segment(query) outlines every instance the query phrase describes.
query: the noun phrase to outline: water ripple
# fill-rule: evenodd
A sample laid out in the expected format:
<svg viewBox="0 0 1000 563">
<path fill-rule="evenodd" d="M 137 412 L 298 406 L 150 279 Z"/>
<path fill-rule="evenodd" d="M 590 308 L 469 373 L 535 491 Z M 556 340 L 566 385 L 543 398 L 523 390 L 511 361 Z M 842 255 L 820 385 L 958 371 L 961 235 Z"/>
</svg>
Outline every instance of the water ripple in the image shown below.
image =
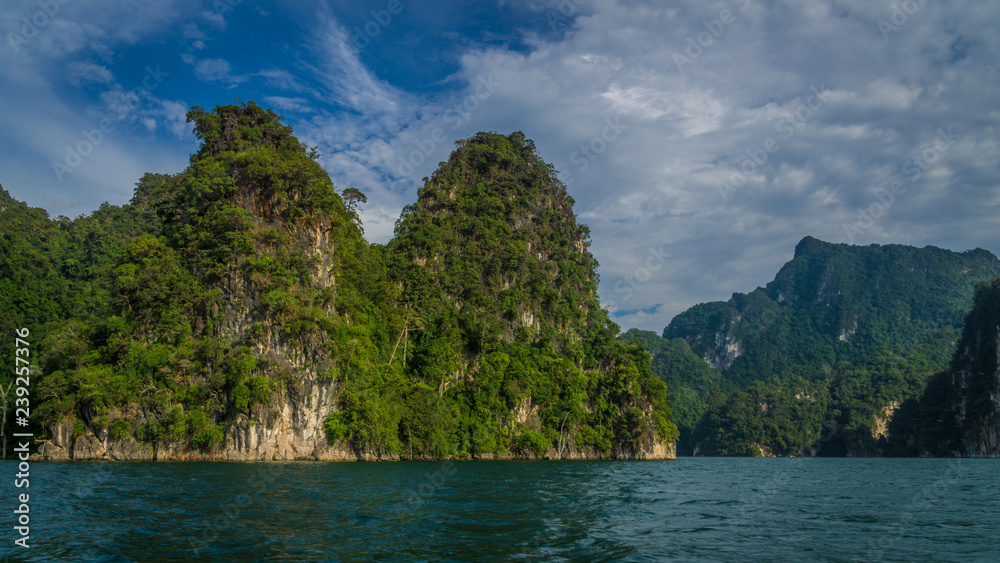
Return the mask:
<svg viewBox="0 0 1000 563">
<path fill-rule="evenodd" d="M 190 559 L 208 561 L 461 561 L 484 560 L 549 561 L 911 561 L 1000 561 L 994 540 L 1000 533 L 999 460 L 687 459 L 671 462 L 425 462 L 370 464 L 140 463 L 125 464 L 47 463 L 32 466 L 32 550 L 22 553 L 0 547 L 0 556 L 15 561 L 163 562 Z"/>
</svg>

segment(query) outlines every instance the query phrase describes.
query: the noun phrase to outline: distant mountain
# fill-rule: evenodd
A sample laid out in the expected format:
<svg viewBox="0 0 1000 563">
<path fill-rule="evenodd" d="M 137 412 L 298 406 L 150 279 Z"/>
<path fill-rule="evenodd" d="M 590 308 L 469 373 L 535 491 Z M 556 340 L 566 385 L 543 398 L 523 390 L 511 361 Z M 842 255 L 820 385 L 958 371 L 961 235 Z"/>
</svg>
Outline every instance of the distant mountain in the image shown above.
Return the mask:
<svg viewBox="0 0 1000 563">
<path fill-rule="evenodd" d="M 693 352 L 687 342 L 680 338 L 668 340 L 653 332 L 636 329 L 631 329 L 620 336 L 621 341 L 643 345 L 652 356 L 652 372 L 667 383 L 667 397 L 673 409 L 673 419 L 679 430 L 680 434 L 677 444 L 678 455 L 692 455 L 695 445 L 694 437 L 698 423 L 707 410 L 709 398 L 713 391 L 718 395 L 719 389 L 731 387 L 721 374 Z"/>
<path fill-rule="evenodd" d="M 823 455 L 877 455 L 886 453 L 887 422 L 901 403 L 921 393 L 929 376 L 945 367 L 957 340 L 977 282 L 1000 275 L 1000 260 L 984 249 L 954 252 L 933 247 L 918 248 L 899 245 L 854 246 L 826 243 L 808 236 L 797 245 L 793 259 L 784 265 L 772 282 L 747 294 L 735 293 L 729 301 L 699 304 L 676 316 L 662 333 L 665 340 L 683 339 L 694 354 L 721 375 L 719 382 L 708 391 L 695 389 L 673 366 L 691 364 L 672 352 L 658 362 L 663 344 L 647 343 L 647 349 L 654 349 L 653 368 L 665 380 L 677 414 L 704 411 L 694 430 L 681 414 L 678 419 L 682 433 L 678 449 L 710 455 L 812 454 Z M 685 368 L 699 382 L 711 381 L 703 366 Z"/>
</svg>

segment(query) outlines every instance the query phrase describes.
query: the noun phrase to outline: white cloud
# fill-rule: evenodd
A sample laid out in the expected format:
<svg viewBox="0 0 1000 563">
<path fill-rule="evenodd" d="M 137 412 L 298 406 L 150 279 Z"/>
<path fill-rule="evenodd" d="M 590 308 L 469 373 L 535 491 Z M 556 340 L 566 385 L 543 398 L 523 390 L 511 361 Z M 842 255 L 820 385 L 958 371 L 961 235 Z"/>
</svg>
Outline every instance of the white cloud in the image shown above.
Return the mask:
<svg viewBox="0 0 1000 563">
<path fill-rule="evenodd" d="M 566 173 L 578 216 L 591 227 L 602 279 L 601 296 L 627 312 L 618 322 L 660 331 L 673 315 L 699 301 L 720 299 L 768 282 L 804 235 L 845 242 L 845 230 L 894 178 L 907 181 L 907 191 L 854 242 L 933 244 L 959 250 L 980 245 L 994 251 L 1000 224 L 1000 140 L 998 36 L 992 29 L 1000 18 L 1000 5 L 969 0 L 925 4 L 886 40 L 877 21 L 891 17 L 892 5 L 861 0 L 672 2 L 668 10 L 653 3 L 590 0 L 563 15 L 556 1 L 511 0 L 511 9 L 536 9 L 542 33 L 525 32 L 516 48 L 496 42 L 486 46 L 457 35 L 450 56 L 458 63 L 455 73 L 434 85 L 435 94 L 409 92 L 366 65 L 336 14 L 322 7 L 306 25 L 304 37 L 291 40 L 289 67 L 254 70 L 249 59 L 217 58 L 210 35 L 226 27 L 227 21 L 177 2 L 148 2 L 99 11 L 95 0 L 75 0 L 15 57 L 10 49 L 0 53 L 0 140 L 5 187 L 19 181 L 72 211 L 107 190 L 126 193 L 141 171 L 181 166 L 192 144 L 184 100 L 136 99 L 111 71 L 116 52 L 142 41 L 179 38 L 192 49 L 183 57 L 200 80 L 223 86 L 266 87 L 262 100 L 285 113 L 303 141 L 317 147 L 337 187 L 358 187 L 370 196 L 362 215 L 370 241 L 387 241 L 400 208 L 414 200 L 420 180 L 448 157 L 453 141 L 483 130 L 524 131 L 545 158 Z M 75 192 L 56 185 L 48 164 L 104 114 L 125 110 L 130 118 L 73 177 Z M 962 137 L 914 179 L 903 168 L 949 126 Z M 646 260 L 651 244 L 671 254 L 669 261 L 625 296 L 620 284 Z M 683 52 L 728 8 L 735 16 L 680 69 L 674 55 Z M 66 81 L 105 92 L 86 104 L 60 97 Z M 0 31 L 37 5 L 26 0 L 0 7 Z M 724 199 L 717 188 L 743 166 L 746 181 Z M 16 159 L 31 161 L 40 172 L 29 173 Z M 817 106 L 813 89 L 824 92 L 826 101 Z M 135 143 L 140 134 L 164 144 Z M 15 92 L 32 92 L 30 104 Z M 759 151 L 773 137 L 772 151 Z"/>
<path fill-rule="evenodd" d="M 266 84 L 271 87 L 294 93 L 305 93 L 314 91 L 310 87 L 306 86 L 300 79 L 285 69 L 265 69 L 255 74 L 255 76 L 264 78 Z"/>
<path fill-rule="evenodd" d="M 229 62 L 223 59 L 216 59 L 208 58 L 199 60 L 191 55 L 186 54 L 181 57 L 188 64 L 194 66 L 194 74 L 200 80 L 206 82 L 223 82 L 233 86 L 237 85 L 246 81 L 248 77 L 244 75 L 239 75 L 233 74 L 231 66 Z"/>
<path fill-rule="evenodd" d="M 725 299 L 734 291 L 749 291 L 771 279 L 804 235 L 845 242 L 844 225 L 853 221 L 859 208 L 873 202 L 872 187 L 887 186 L 913 152 L 932 140 L 938 127 L 952 123 L 984 141 L 989 138 L 980 120 L 996 105 L 997 76 L 984 79 L 982 70 L 938 63 L 960 34 L 970 46 L 966 57 L 989 61 L 988 47 L 997 42 L 982 22 L 997 14 L 980 6 L 975 22 L 962 15 L 971 5 L 926 7 L 886 44 L 878 30 L 879 9 L 860 3 L 751 3 L 746 11 L 739 11 L 740 2 L 681 2 L 670 12 L 635 3 L 591 2 L 562 37 L 534 40 L 534 50 L 527 54 L 498 47 L 465 52 L 457 76 L 463 94 L 472 90 L 477 76 L 492 75 L 500 84 L 460 128 L 446 129 L 450 140 L 477 130 L 526 130 L 546 159 L 574 177 L 570 185 L 579 216 L 590 224 L 601 269 L 603 299 L 622 300 L 617 284 L 644 258 L 648 241 L 664 245 L 673 255 L 671 266 L 641 285 L 620 308 L 639 311 L 618 319 L 625 326 L 637 325 L 659 331 L 678 312 L 701 300 Z M 985 219 L 996 200 L 996 171 L 988 172 L 990 190 L 960 171 L 958 149 L 948 154 L 855 243 L 934 243 L 924 224 L 933 209 L 938 230 L 962 231 L 966 216 L 943 213 L 938 191 L 967 202 L 977 219 L 996 225 L 997 219 Z M 377 183 L 369 171 L 376 168 L 392 179 L 393 162 L 364 149 L 376 141 L 362 134 L 365 117 L 350 122 L 352 146 L 326 160 L 329 169 Z M 737 18 L 680 73 L 671 55 L 684 49 L 686 37 L 706 29 L 703 22 L 719 17 L 721 8 L 732 8 Z M 384 131 L 397 162 L 431 133 L 434 119 L 404 118 L 399 129 Z M 771 138 L 781 147 L 747 173 L 747 183 L 724 202 L 716 186 Z M 599 142 L 609 120 L 618 117 L 626 127 L 613 141 Z M 452 101 L 422 107 L 421 115 L 440 116 Z M 381 85 L 361 108 L 384 107 Z M 982 243 L 951 235 L 957 249 Z M 940 29 L 941 18 L 960 20 L 949 33 Z M 416 175 L 427 174 L 437 162 L 429 158 Z M 963 163 L 965 169 L 982 169 L 982 161 Z M 827 94 L 820 105 L 812 89 Z"/>
<path fill-rule="evenodd" d="M 284 111 L 293 111 L 303 113 L 308 113 L 313 111 L 309 104 L 308 100 L 300 97 L 293 97 L 293 98 L 277 96 L 265 96 L 264 101 L 276 109 Z"/>
<path fill-rule="evenodd" d="M 113 82 L 114 78 L 110 70 L 104 66 L 86 62 L 75 62 L 69 65 L 67 69 L 71 83 L 75 85 L 80 85 L 86 82 L 101 84 L 109 84 Z"/>
<path fill-rule="evenodd" d="M 363 65 L 358 56 L 358 51 L 343 26 L 330 13 L 322 12 L 318 15 L 318 22 L 312 40 L 315 44 L 317 64 L 315 74 L 326 89 L 328 94 L 327 102 L 339 104 L 356 111 L 369 119 L 385 113 L 392 113 L 400 110 L 400 92 L 376 76 Z"/>
</svg>

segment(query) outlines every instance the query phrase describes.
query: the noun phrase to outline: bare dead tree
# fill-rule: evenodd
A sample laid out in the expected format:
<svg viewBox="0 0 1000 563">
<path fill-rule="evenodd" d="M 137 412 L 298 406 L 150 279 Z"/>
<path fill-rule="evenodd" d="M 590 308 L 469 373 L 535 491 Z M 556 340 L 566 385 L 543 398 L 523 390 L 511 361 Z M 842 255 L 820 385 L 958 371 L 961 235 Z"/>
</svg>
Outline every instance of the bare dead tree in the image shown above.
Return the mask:
<svg viewBox="0 0 1000 563">
<path fill-rule="evenodd" d="M 562 460 L 563 449 L 565 445 L 565 441 L 564 430 L 565 423 L 570 413 L 568 411 L 564 416 L 560 429 L 559 447 L 558 454 L 558 459 Z"/>
</svg>

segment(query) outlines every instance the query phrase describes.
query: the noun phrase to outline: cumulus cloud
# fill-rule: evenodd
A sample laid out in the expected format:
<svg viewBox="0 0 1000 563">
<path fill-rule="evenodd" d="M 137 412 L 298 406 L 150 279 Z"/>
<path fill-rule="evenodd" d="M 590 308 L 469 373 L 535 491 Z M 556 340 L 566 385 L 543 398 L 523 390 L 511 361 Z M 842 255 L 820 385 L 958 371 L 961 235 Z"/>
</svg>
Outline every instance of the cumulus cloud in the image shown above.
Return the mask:
<svg viewBox="0 0 1000 563">
<path fill-rule="evenodd" d="M 264 101 L 271 106 L 279 110 L 300 112 L 305 113 L 312 111 L 307 99 L 299 97 L 265 96 Z"/>
<path fill-rule="evenodd" d="M 995 21 L 1000 10 L 964 1 L 949 6 L 925 4 L 886 37 L 884 22 L 893 19 L 892 5 L 866 2 L 675 2 L 670 8 L 608 0 L 574 4 L 568 14 L 557 2 L 528 5 L 546 16 L 554 33 L 526 34 L 530 49 L 475 45 L 461 54 L 450 97 L 416 101 L 379 81 L 355 56 L 341 29 L 334 25 L 324 44 L 338 70 L 326 82 L 340 101 L 362 114 L 323 114 L 310 119 L 306 129 L 327 155 L 323 163 L 341 184 L 359 184 L 373 190 L 370 235 L 378 241 L 391 236 L 392 211 L 413 199 L 418 177 L 429 174 L 448 153 L 450 141 L 483 130 L 524 130 L 546 158 L 562 170 L 580 218 L 591 227 L 602 279 L 600 293 L 621 324 L 660 331 L 675 314 L 700 301 L 726 299 L 733 291 L 749 291 L 770 280 L 803 236 L 810 235 L 836 242 L 936 244 L 960 250 L 993 243 L 984 233 L 997 232 L 996 99 L 998 74 L 991 53 L 997 42 L 985 21 Z M 903 170 L 949 126 L 963 139 L 936 153 L 919 176 Z M 485 77 L 492 85 L 489 97 L 462 107 Z M 885 191 L 897 178 L 909 186 L 884 209 Z M 642 269 L 652 252 L 671 255 L 654 273 Z M 333 84 L 342 76 L 357 77 L 350 89 Z M 449 143 L 431 143 L 435 128 L 445 132 Z"/>
<path fill-rule="evenodd" d="M 210 58 L 202 59 L 198 59 L 192 55 L 188 54 L 184 54 L 181 59 L 186 63 L 193 66 L 193 72 L 198 79 L 205 82 L 221 82 L 233 87 L 239 84 L 247 81 L 248 77 L 244 75 L 238 75 L 233 73 L 230 63 L 223 59 L 214 59 Z"/>
<path fill-rule="evenodd" d="M 449 61 L 448 74 L 421 85 L 390 71 L 372 50 L 361 53 L 348 33 L 343 12 L 323 5 L 304 19 L 299 33 L 279 36 L 289 54 L 283 66 L 214 51 L 216 33 L 238 33 L 236 23 L 165 2 L 142 6 L 159 20 L 133 13 L 84 12 L 87 0 L 76 0 L 16 57 L 0 53 L 0 103 L 10 110 L 0 140 L 40 161 L 42 166 L 109 107 L 131 104 L 128 88 L 116 89 L 113 53 L 146 38 L 172 33 L 198 50 L 183 55 L 199 80 L 186 99 L 148 99 L 136 113 L 136 127 L 182 157 L 193 144 L 182 115 L 201 89 L 239 85 L 284 114 L 304 142 L 317 147 L 337 187 L 361 188 L 370 198 L 362 215 L 370 241 L 386 242 L 401 206 L 413 201 L 421 183 L 453 149 L 452 142 L 480 131 L 525 131 L 545 159 L 561 170 L 581 220 L 590 225 L 601 276 L 600 295 L 620 324 L 660 331 L 675 314 L 700 301 L 724 299 L 768 282 L 806 234 L 834 242 L 931 244 L 959 250 L 981 246 L 996 252 L 996 233 L 1000 231 L 1000 113 L 997 109 L 1000 38 L 992 29 L 1000 18 L 1000 5 L 967 0 L 919 4 L 900 15 L 901 3 L 855 0 L 670 2 L 508 0 L 502 8 L 521 18 L 507 36 L 488 29 L 473 39 L 451 29 L 405 28 L 409 19 L 392 23 L 407 46 L 433 33 L 454 38 L 447 52 L 425 53 Z M 66 80 L 107 92 L 81 107 L 56 93 Z M 149 151 L 129 146 L 123 134 L 114 154 L 130 175 Z M 1 21 L 15 21 L 35 4 L 27 1 L 0 7 Z M 11 92 L 33 91 L 51 109 L 44 116 Z M 399 49 L 385 35 L 379 49 Z M 14 165 L 11 174 L 31 178 Z"/>
<path fill-rule="evenodd" d="M 926 4 L 886 40 L 879 29 L 879 20 L 892 18 L 892 6 L 853 2 L 763 3 L 738 1 L 714 3 L 680 2 L 669 10 L 631 3 L 592 2 L 590 13 L 577 17 L 565 36 L 539 41 L 530 55 L 499 48 L 470 52 L 462 59 L 464 74 L 493 73 L 502 84 L 473 120 L 480 129 L 524 128 L 553 163 L 567 174 L 580 217 L 591 225 L 602 276 L 601 296 L 618 307 L 621 324 L 659 330 L 678 312 L 699 301 L 728 298 L 733 291 L 748 291 L 769 281 L 803 235 L 814 235 L 834 242 L 940 244 L 960 249 L 991 244 L 990 239 L 964 235 L 967 222 L 996 233 L 997 167 L 984 174 L 985 156 L 995 152 L 995 121 L 983 118 L 995 107 L 998 74 L 984 72 L 997 41 L 984 23 L 999 11 L 968 2 L 950 6 Z M 931 169 L 916 175 L 903 170 L 950 125 L 964 139 L 932 156 Z M 911 185 L 879 217 L 857 226 L 859 210 L 879 212 L 877 196 L 897 178 Z M 670 264 L 640 281 L 635 273 L 658 244 L 671 253 Z M 718 186 L 742 168 L 741 184 L 723 197 Z M 606 125 L 617 118 L 624 126 L 619 136 Z"/>
</svg>

